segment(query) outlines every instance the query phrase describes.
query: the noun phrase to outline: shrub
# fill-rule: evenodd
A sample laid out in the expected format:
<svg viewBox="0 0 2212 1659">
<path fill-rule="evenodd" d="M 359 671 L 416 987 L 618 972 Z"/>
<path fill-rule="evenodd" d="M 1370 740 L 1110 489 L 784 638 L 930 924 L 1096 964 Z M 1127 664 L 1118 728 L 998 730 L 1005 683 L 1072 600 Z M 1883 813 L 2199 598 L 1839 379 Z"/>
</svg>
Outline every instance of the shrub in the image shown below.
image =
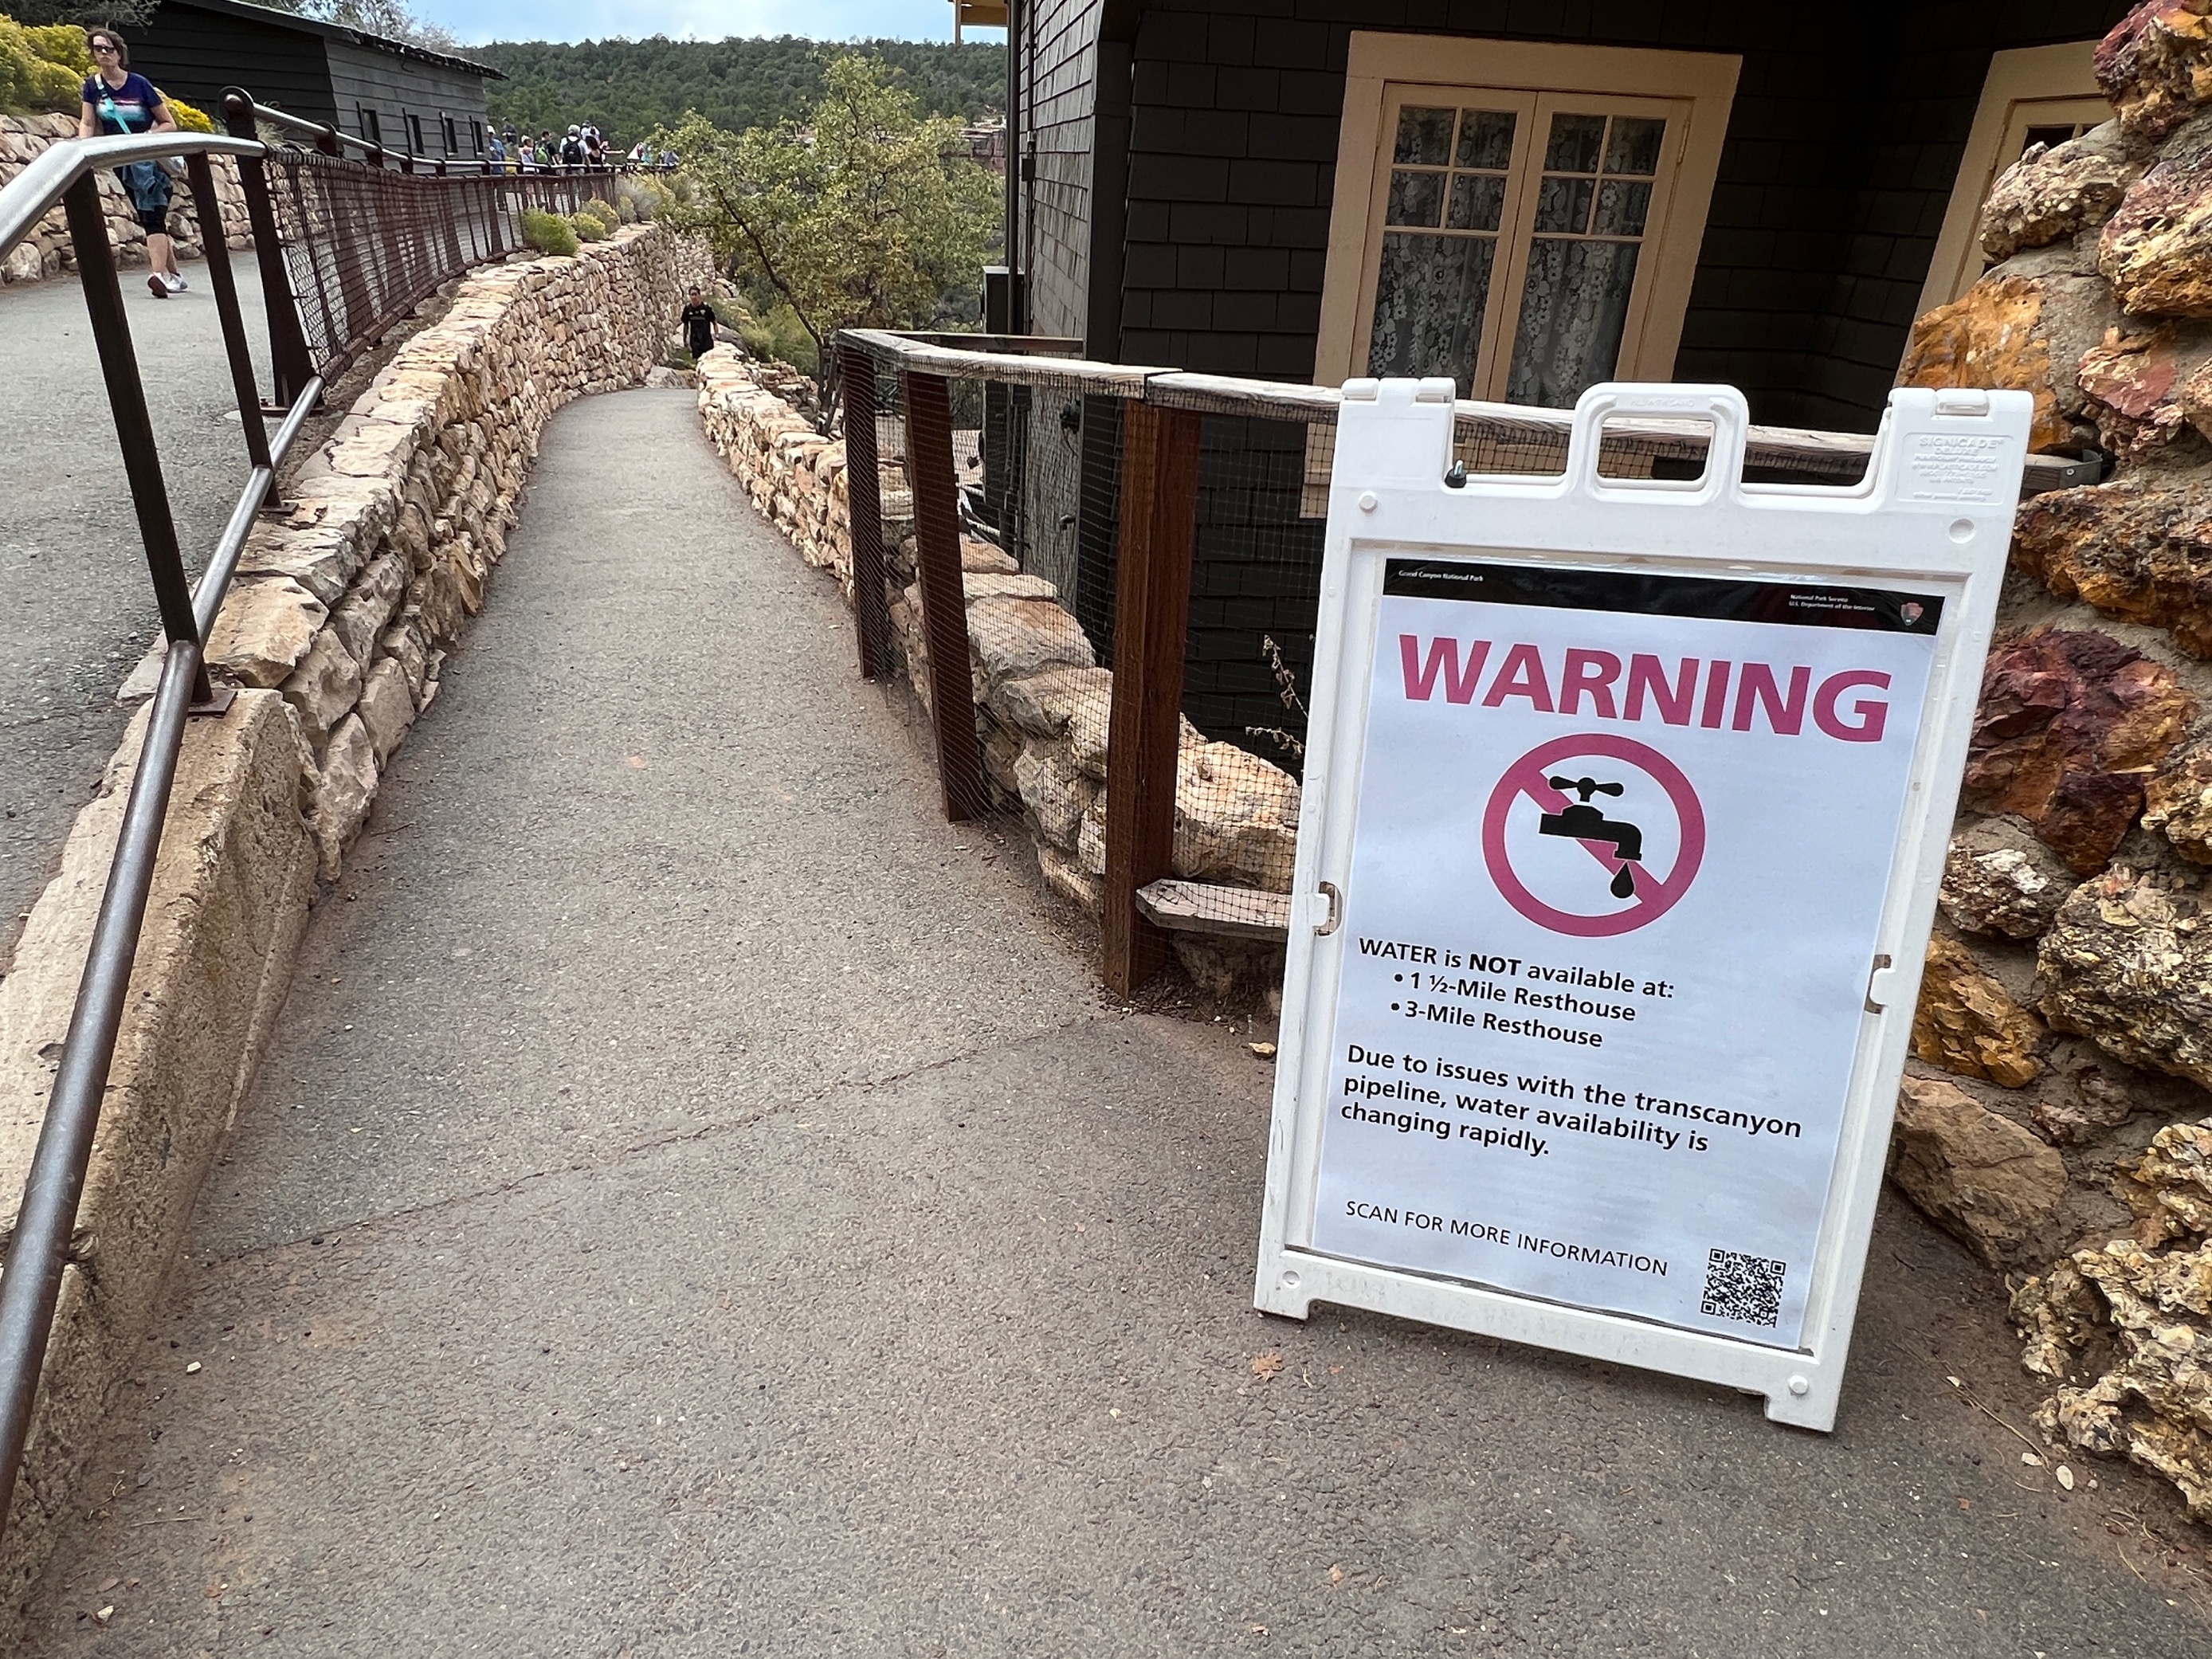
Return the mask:
<svg viewBox="0 0 2212 1659">
<path fill-rule="evenodd" d="M 782 362 L 811 376 L 818 371 L 818 355 L 813 340 L 788 302 L 780 300 L 760 318 L 748 319 L 738 325 L 740 337 L 746 347 L 756 356 Z"/>
<path fill-rule="evenodd" d="M 641 222 L 649 222 L 674 203 L 674 194 L 657 179 L 648 176 L 624 176 L 616 180 L 615 190 L 618 205 L 628 210 L 628 216 Z"/>
<path fill-rule="evenodd" d="M 92 74 L 94 67 L 83 29 L 69 23 L 26 27 L 25 32 L 35 53 L 45 60 L 73 70 L 81 79 Z"/>
<path fill-rule="evenodd" d="M 522 219 L 523 239 L 533 249 L 548 255 L 573 257 L 578 251 L 578 236 L 568 221 L 557 215 L 537 210 L 525 210 Z"/>
<path fill-rule="evenodd" d="M 621 222 L 615 209 L 605 203 L 595 198 L 587 198 L 580 204 L 575 216 L 589 218 L 596 222 L 603 234 L 611 234 L 620 226 Z"/>
<path fill-rule="evenodd" d="M 211 133 L 216 130 L 211 118 L 198 108 L 164 93 L 162 96 L 179 129 L 183 131 L 198 133 Z"/>
<path fill-rule="evenodd" d="M 575 236 L 584 242 L 594 242 L 604 239 L 608 233 L 600 221 L 594 216 L 580 211 L 568 216 L 568 222 L 572 227 Z"/>
<path fill-rule="evenodd" d="M 80 106 L 83 74 L 70 62 L 58 60 L 52 53 L 64 51 L 67 43 L 49 37 L 72 36 L 77 58 L 85 55 L 82 33 L 58 26 L 28 30 L 8 17 L 0 16 L 0 113 L 23 114 L 52 112 L 75 113 Z"/>
</svg>

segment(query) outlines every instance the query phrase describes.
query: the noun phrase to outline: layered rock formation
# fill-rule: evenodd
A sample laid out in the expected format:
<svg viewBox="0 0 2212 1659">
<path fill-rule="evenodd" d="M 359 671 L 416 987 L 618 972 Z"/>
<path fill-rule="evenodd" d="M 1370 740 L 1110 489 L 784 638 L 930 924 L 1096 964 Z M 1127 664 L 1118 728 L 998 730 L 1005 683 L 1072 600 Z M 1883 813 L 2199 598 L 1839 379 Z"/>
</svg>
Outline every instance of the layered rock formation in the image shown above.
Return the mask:
<svg viewBox="0 0 2212 1659">
<path fill-rule="evenodd" d="M 2174 1481 L 2195 1515 L 2212 1521 L 2212 0 L 2148 0 L 2099 48 L 2096 70 L 2118 118 L 2069 143 L 2032 150 L 1995 185 L 1980 223 L 1990 270 L 1964 298 L 1920 319 L 1902 374 L 1907 383 L 2013 386 L 2036 396 L 2038 444 L 2116 457 L 2112 477 L 2026 501 L 2017 518 L 2009 586 L 1984 690 L 1913 1042 L 1917 1067 L 1900 1103 L 1893 1171 L 1901 1188 L 1993 1265 L 2029 1272 L 2014 1303 L 2031 1368 L 2057 1385 L 2040 1419 L 2048 1435 L 2087 1450 L 2126 1455 Z"/>
<path fill-rule="evenodd" d="M 0 265 L 0 284 L 40 280 L 76 266 L 62 208 L 56 206 Z M 0 188 L 10 182 L 29 161 L 56 143 L 76 136 L 77 118 L 68 115 L 0 116 Z M 110 242 L 123 264 L 144 262 L 145 237 L 127 197 L 111 170 L 96 175 Z M 232 158 L 216 155 L 211 161 L 226 246 L 235 250 L 252 246 L 245 199 Z M 180 181 L 173 200 L 170 224 L 181 257 L 199 258 L 204 251 L 204 240 L 189 188 Z"/>
</svg>

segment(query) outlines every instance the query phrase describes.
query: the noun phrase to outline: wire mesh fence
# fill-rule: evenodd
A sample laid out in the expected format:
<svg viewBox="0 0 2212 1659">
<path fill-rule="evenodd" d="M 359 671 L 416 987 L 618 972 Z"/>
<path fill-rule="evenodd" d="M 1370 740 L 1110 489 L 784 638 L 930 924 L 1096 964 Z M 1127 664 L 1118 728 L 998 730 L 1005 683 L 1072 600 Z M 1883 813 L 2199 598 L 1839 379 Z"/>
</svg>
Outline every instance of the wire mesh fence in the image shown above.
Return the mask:
<svg viewBox="0 0 2212 1659">
<path fill-rule="evenodd" d="M 873 394 L 848 400 L 848 423 L 865 419 L 876 439 L 884 554 L 884 658 L 931 705 L 949 814 L 1019 813 L 1029 820 L 1048 878 L 1101 914 L 1109 983 L 1125 991 L 1145 976 L 1147 934 L 1157 960 L 1158 926 L 1249 940 L 1282 935 L 1292 877 L 1339 393 L 1326 389 L 1232 380 L 856 332 L 842 337 L 847 363 L 863 362 Z M 1455 423 L 1455 471 L 1558 476 L 1566 467 L 1569 411 L 1462 404 Z M 1598 468 L 1612 477 L 1694 477 L 1703 471 L 1709 433 L 1695 425 L 1646 420 L 1607 428 Z M 1869 441 L 1776 433 L 1752 442 L 1747 480 L 1845 485 L 1864 474 Z"/>
<path fill-rule="evenodd" d="M 592 199 L 612 204 L 615 174 L 605 171 L 483 173 L 447 176 L 406 173 L 288 144 L 274 148 L 261 164 L 292 293 L 313 371 L 328 378 L 446 282 L 468 270 L 525 249 L 523 215 L 534 210 L 569 216 Z"/>
</svg>

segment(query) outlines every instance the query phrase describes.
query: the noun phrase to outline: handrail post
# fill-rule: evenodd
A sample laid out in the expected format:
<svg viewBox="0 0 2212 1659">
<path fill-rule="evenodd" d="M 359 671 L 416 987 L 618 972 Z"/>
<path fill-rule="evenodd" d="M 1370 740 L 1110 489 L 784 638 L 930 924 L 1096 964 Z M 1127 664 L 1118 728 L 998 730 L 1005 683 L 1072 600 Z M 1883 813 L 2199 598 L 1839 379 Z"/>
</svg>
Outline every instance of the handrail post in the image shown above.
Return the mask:
<svg viewBox="0 0 2212 1659">
<path fill-rule="evenodd" d="M 903 378 L 908 480 L 915 504 L 919 585 L 930 663 L 931 708 L 937 744 L 945 817 L 956 822 L 976 817 L 987 809 L 975 719 L 960 539 L 948 385 L 937 375 L 905 373 Z"/>
<path fill-rule="evenodd" d="M 204 154 L 193 154 L 185 158 L 189 181 L 204 227 L 203 242 L 210 283 L 214 295 L 250 462 L 256 469 L 270 465 L 267 435 L 227 242 L 221 233 L 219 210 L 211 164 Z M 210 237 L 204 228 L 210 222 L 216 228 Z"/>
<path fill-rule="evenodd" d="M 199 642 L 191 593 L 119 286 L 94 176 L 88 173 L 70 185 L 64 200 L 86 304 L 163 627 L 173 647 L 179 641 Z M 194 699 L 205 701 L 210 693 L 202 665 Z"/>
<path fill-rule="evenodd" d="M 1195 530 L 1202 416 L 1131 400 L 1124 409 L 1113 684 L 1109 720 L 1103 937 L 1104 978 L 1114 994 L 1127 999 L 1146 982 L 1164 961 L 1167 937 L 1139 913 L 1136 898 L 1142 887 L 1172 872 L 1183 675 Z"/>
<path fill-rule="evenodd" d="M 877 422 L 878 398 L 873 360 L 863 348 L 842 340 L 837 346 L 843 385 L 848 532 L 859 667 L 863 679 L 879 680 L 885 677 L 889 652 L 890 621 L 887 600 Z"/>
<path fill-rule="evenodd" d="M 260 157 L 239 157 L 237 165 L 260 275 L 271 358 L 273 402 L 288 408 L 314 374 L 282 246 L 264 163 Z M 226 128 L 232 137 L 248 138 L 257 137 L 252 100 L 241 88 L 226 88 L 221 100 Z"/>
</svg>

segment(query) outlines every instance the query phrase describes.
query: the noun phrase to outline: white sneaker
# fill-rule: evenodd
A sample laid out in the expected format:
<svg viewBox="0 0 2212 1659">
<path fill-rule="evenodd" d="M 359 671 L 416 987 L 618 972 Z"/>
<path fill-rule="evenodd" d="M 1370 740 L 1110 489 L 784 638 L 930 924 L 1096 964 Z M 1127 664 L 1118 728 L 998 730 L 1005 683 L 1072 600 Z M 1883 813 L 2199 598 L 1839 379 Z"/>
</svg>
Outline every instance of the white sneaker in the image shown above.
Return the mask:
<svg viewBox="0 0 2212 1659">
<path fill-rule="evenodd" d="M 157 271 L 150 274 L 148 279 L 149 290 L 155 297 L 165 299 L 170 296 L 170 289 L 163 274 Z"/>
<path fill-rule="evenodd" d="M 167 276 L 165 279 L 172 293 L 185 291 L 190 286 L 181 273 Z"/>
</svg>

